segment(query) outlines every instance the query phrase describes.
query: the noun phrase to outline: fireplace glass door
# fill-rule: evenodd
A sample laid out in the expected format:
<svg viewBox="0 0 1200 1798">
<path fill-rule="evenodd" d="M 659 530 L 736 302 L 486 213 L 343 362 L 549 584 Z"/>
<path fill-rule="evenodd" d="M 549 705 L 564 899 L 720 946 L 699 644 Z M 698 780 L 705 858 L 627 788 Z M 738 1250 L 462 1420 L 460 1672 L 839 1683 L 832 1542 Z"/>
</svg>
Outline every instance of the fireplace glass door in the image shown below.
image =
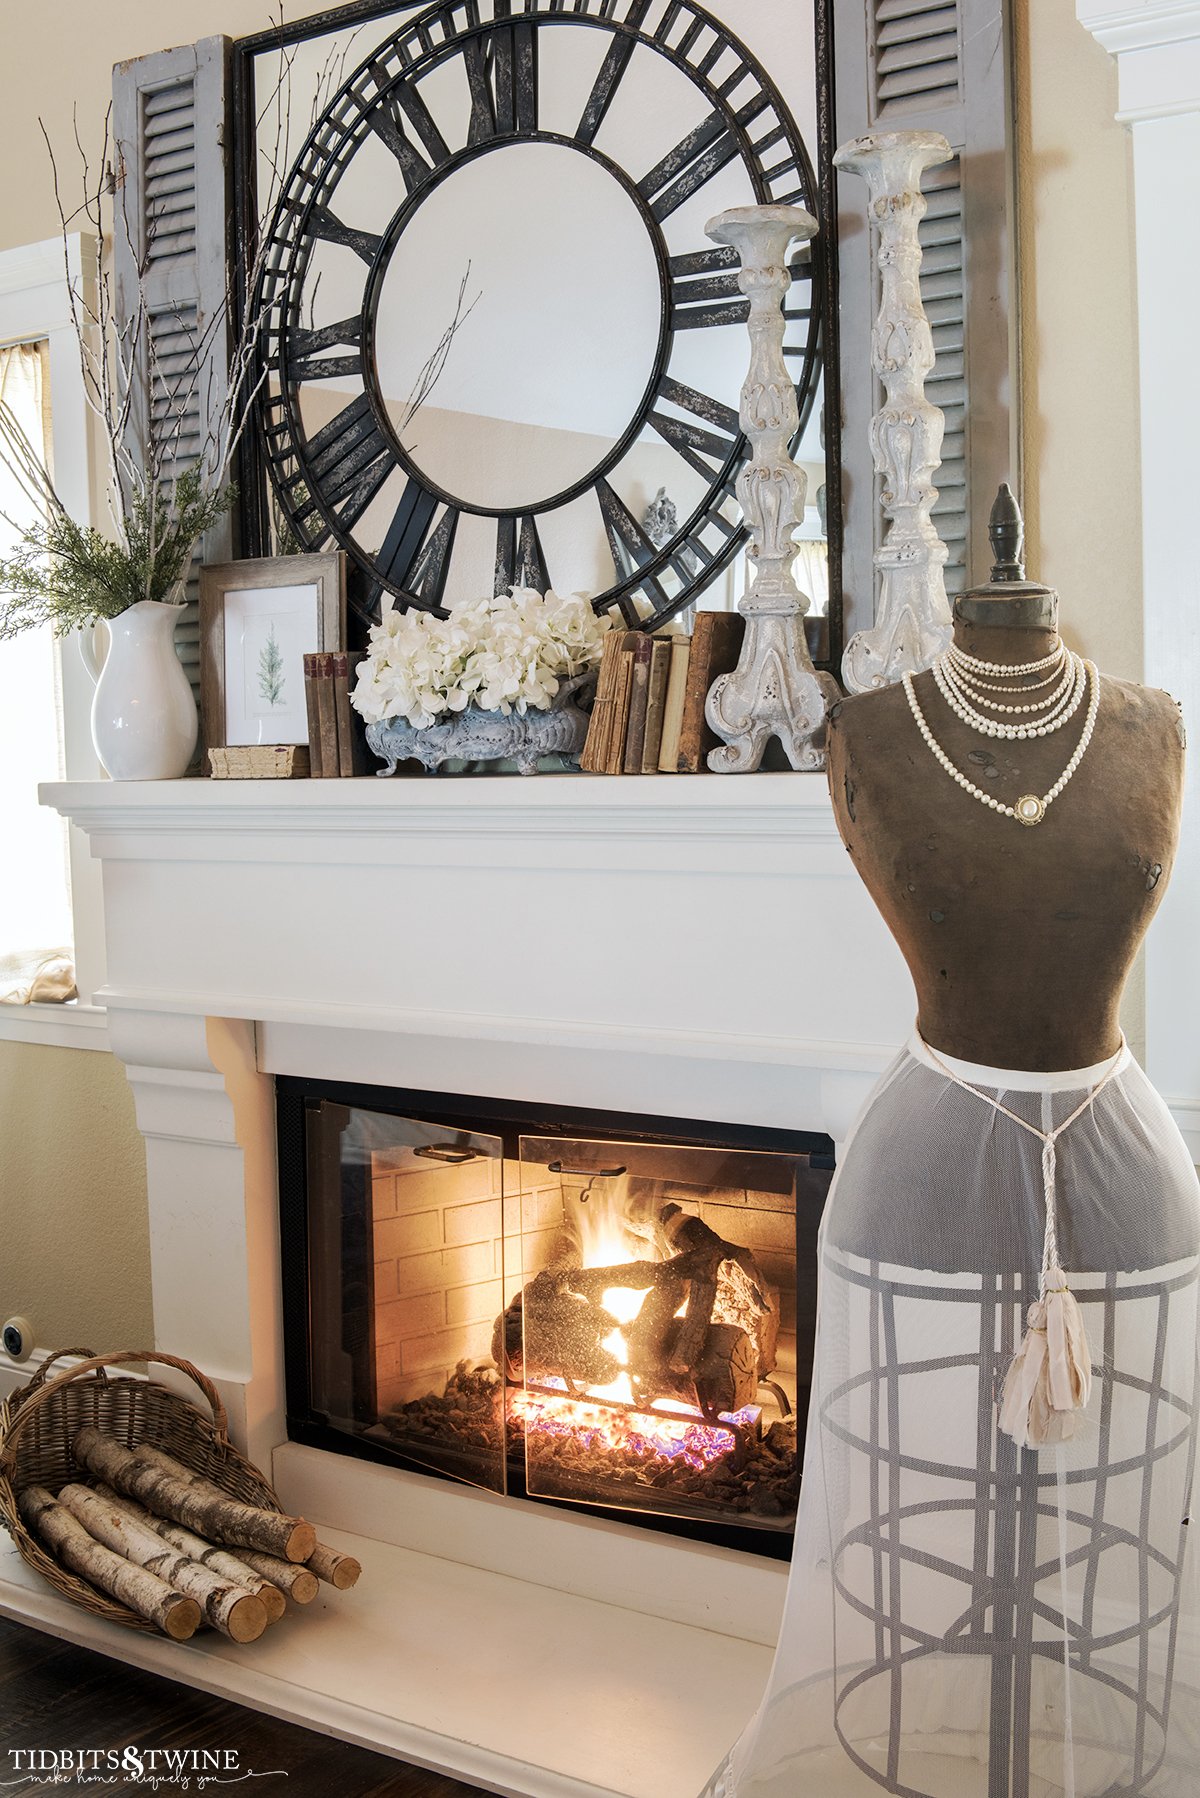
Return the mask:
<svg viewBox="0 0 1200 1798">
<path fill-rule="evenodd" d="M 743 1518 L 765 1527 L 791 1527 L 797 1497 L 795 1172 L 780 1157 L 671 1145 L 522 1136 L 520 1146 L 521 1253 L 507 1280 L 503 1338 L 493 1349 L 506 1381 L 510 1438 L 523 1439 L 527 1490 L 532 1494 L 731 1522 Z"/>
<path fill-rule="evenodd" d="M 304 1284 L 305 1305 L 288 1304 L 290 1428 L 302 1440 L 355 1439 L 368 1453 L 508 1494 L 640 1515 L 660 1528 L 675 1519 L 691 1533 L 786 1536 L 794 1521 L 814 1322 L 816 1230 L 830 1174 L 819 1156 L 639 1135 L 522 1127 L 520 1120 L 439 1118 L 308 1096 L 299 1111 L 304 1121 L 303 1268 L 297 1262 L 285 1214 L 285 1284 Z M 306 1343 L 293 1340 L 302 1316 Z"/>
</svg>

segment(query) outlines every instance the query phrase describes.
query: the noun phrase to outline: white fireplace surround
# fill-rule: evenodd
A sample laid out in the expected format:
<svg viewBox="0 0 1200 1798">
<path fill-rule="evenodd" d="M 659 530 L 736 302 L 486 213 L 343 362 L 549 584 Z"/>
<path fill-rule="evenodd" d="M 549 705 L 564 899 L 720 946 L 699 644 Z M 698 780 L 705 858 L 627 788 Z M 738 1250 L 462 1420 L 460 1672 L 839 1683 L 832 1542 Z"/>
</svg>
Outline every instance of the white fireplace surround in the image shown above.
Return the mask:
<svg viewBox="0 0 1200 1798">
<path fill-rule="evenodd" d="M 709 1121 L 823 1130 L 840 1140 L 874 1078 L 909 1028 L 913 1006 L 907 972 L 839 843 L 823 776 L 758 776 L 718 784 L 710 779 L 291 782 L 63 783 L 43 793 L 86 834 L 103 869 L 109 1038 L 128 1070 L 147 1147 L 154 1310 L 158 1339 L 216 1376 L 252 1453 L 266 1459 L 282 1439 L 272 1075 L 285 1074 Z"/>
<path fill-rule="evenodd" d="M 250 1651 L 205 1638 L 185 1648 L 91 1620 L 48 1593 L 11 1551 L 0 1554 L 0 1608 L 162 1672 L 521 1798 L 692 1798 L 755 1704 L 766 1677 L 787 1575 L 783 1565 L 470 1490 L 285 1441 L 273 1075 L 287 1074 L 699 1120 L 822 1130 L 841 1140 L 870 1085 L 910 1028 L 913 1006 L 907 971 L 840 845 L 823 776 L 757 775 L 732 778 L 538 779 L 56 784 L 42 794 L 86 834 L 103 873 L 109 1039 L 127 1069 L 146 1143 L 156 1343 L 216 1378 L 238 1443 L 272 1473 L 283 1499 L 338 1542 L 354 1542 L 366 1570 L 359 1587 L 286 1620 Z"/>
</svg>

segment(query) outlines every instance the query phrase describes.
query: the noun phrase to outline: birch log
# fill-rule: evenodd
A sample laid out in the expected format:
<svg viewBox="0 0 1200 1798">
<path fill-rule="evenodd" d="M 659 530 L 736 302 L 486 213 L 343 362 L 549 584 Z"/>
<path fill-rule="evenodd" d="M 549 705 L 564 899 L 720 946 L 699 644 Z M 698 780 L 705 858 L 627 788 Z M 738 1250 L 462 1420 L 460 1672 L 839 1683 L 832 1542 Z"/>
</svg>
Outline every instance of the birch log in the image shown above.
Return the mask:
<svg viewBox="0 0 1200 1798">
<path fill-rule="evenodd" d="M 305 1558 L 305 1565 L 319 1578 L 341 1590 L 348 1590 L 356 1584 L 361 1574 L 361 1563 L 354 1557 L 342 1554 L 318 1542 L 312 1553 Z M 132 1452 L 135 1460 L 181 1481 L 193 1489 L 210 1494 L 215 1500 L 224 1497 L 220 1489 L 164 1452 L 146 1444 L 139 1444 Z M 297 1597 L 296 1602 L 309 1602 Z"/>
<path fill-rule="evenodd" d="M 265 1580 L 282 1590 L 297 1604 L 304 1605 L 316 1598 L 319 1588 L 318 1579 L 307 1566 L 288 1562 L 251 1550 L 241 1549 L 238 1555 Z"/>
<path fill-rule="evenodd" d="M 361 1563 L 354 1557 L 336 1551 L 318 1542 L 317 1547 L 306 1563 L 307 1567 L 322 1580 L 341 1590 L 351 1589 L 357 1582 L 362 1572 Z"/>
<path fill-rule="evenodd" d="M 201 1623 L 201 1609 L 195 1599 L 176 1590 L 148 1569 L 133 1564 L 96 1540 L 69 1510 L 57 1502 L 48 1490 L 34 1485 L 18 1495 L 18 1508 L 27 1525 L 45 1540 L 66 1567 L 155 1626 L 174 1640 L 189 1640 Z"/>
<path fill-rule="evenodd" d="M 121 1443 L 89 1426 L 79 1431 L 72 1442 L 72 1454 L 95 1476 L 124 1495 L 137 1500 L 150 1510 L 185 1526 L 211 1542 L 256 1549 L 292 1562 L 304 1562 L 316 1547 L 316 1532 L 310 1523 L 243 1503 L 206 1483 L 179 1476 L 187 1473 L 175 1462 L 173 1472 L 156 1460 L 147 1460 L 141 1450 L 127 1451 Z"/>
<path fill-rule="evenodd" d="M 180 1482 L 194 1492 L 204 1495 L 215 1503 L 227 1501 L 228 1496 L 213 1482 L 184 1465 L 168 1454 L 148 1444 L 139 1444 L 131 1451 L 135 1462 Z M 290 1562 L 307 1561 L 316 1544 L 315 1530 L 302 1520 L 292 1519 L 293 1523 L 311 1535 L 311 1549 L 303 1554 L 291 1552 L 283 1558 Z M 277 1559 L 281 1557 L 281 1549 L 266 1547 L 258 1542 L 245 1545 Z M 276 1517 L 275 1513 L 263 1512 L 266 1517 Z"/>
<path fill-rule="evenodd" d="M 182 1526 L 153 1515 L 131 1499 L 123 1498 L 104 1485 L 96 1488 L 98 1496 L 130 1515 L 133 1519 L 196 1562 L 207 1567 L 222 1579 L 247 1589 L 260 1599 L 267 1613 L 268 1623 L 277 1621 L 286 1611 L 286 1602 L 282 1592 L 242 1560 L 228 1551 L 210 1543 Z"/>
<path fill-rule="evenodd" d="M 242 1643 L 256 1640 L 267 1627 L 267 1613 L 261 1601 L 249 1590 L 225 1580 L 178 1551 L 125 1510 L 105 1501 L 87 1487 L 74 1483 L 63 1488 L 58 1499 L 98 1541 L 134 1564 L 148 1569 L 168 1584 L 198 1600 L 208 1623 L 235 1642 Z"/>
</svg>

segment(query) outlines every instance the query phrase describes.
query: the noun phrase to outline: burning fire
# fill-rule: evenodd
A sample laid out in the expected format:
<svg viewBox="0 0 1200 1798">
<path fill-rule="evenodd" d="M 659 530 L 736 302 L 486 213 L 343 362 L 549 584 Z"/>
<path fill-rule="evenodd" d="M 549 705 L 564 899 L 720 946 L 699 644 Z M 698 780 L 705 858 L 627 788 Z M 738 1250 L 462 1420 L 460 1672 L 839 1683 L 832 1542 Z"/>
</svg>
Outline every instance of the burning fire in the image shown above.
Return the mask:
<svg viewBox="0 0 1200 1798">
<path fill-rule="evenodd" d="M 588 1386 L 585 1399 L 568 1396 L 565 1382 L 554 1376 L 545 1379 L 540 1390 L 517 1388 L 510 1393 L 510 1415 L 530 1434 L 577 1441 L 582 1450 L 614 1450 L 662 1464 L 683 1461 L 698 1472 L 731 1454 L 737 1446 L 736 1429 L 751 1427 L 760 1413 L 751 1405 L 735 1414 L 721 1414 L 724 1427 L 708 1425 L 696 1408 L 666 1399 L 657 1400 L 652 1408 L 636 1409 L 636 1396 L 628 1371 L 605 1384 Z M 650 1244 L 624 1214 L 625 1182 L 592 1181 L 573 1214 L 584 1268 L 607 1267 L 638 1260 L 658 1259 Z M 638 1318 L 648 1291 L 614 1286 L 604 1290 L 600 1303 L 618 1326 L 601 1339 L 601 1345 L 623 1369 L 628 1366 L 629 1352 L 624 1330 Z"/>
<path fill-rule="evenodd" d="M 619 1180 L 615 1192 L 607 1182 L 592 1181 L 585 1206 L 582 1200 L 576 1213 L 584 1268 L 603 1267 L 630 1261 L 652 1259 L 646 1244 L 625 1227 L 622 1203 L 625 1181 Z M 617 1320 L 618 1327 L 601 1340 L 601 1344 L 623 1368 L 628 1365 L 628 1349 L 623 1330 L 637 1318 L 647 1295 L 646 1291 L 613 1287 L 602 1292 L 602 1308 Z M 628 1373 L 623 1373 L 607 1384 L 589 1387 L 587 1395 L 619 1404 L 632 1404 L 636 1397 Z"/>
<path fill-rule="evenodd" d="M 699 1472 L 731 1453 L 736 1446 L 735 1428 L 752 1426 L 758 1415 L 757 1407 L 749 1406 L 734 1414 L 722 1414 L 721 1421 L 727 1428 L 706 1425 L 696 1410 L 662 1401 L 652 1412 L 624 1411 L 567 1397 L 525 1388 L 516 1388 L 509 1394 L 510 1414 L 523 1425 L 525 1432 L 576 1440 L 583 1450 L 614 1450 L 662 1463 L 683 1461 Z"/>
</svg>

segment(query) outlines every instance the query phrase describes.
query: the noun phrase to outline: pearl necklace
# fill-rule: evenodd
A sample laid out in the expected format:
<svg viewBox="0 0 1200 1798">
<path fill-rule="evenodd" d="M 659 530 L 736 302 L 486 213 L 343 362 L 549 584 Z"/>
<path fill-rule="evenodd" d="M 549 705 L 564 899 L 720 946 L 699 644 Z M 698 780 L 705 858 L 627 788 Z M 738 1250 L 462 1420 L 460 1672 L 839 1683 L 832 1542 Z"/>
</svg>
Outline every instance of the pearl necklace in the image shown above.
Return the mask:
<svg viewBox="0 0 1200 1798">
<path fill-rule="evenodd" d="M 1003 680 L 984 680 L 962 666 L 953 647 L 941 661 L 946 679 L 958 691 L 962 691 L 970 701 L 1001 714 L 1032 713 L 1048 710 L 1068 690 L 1074 677 L 1074 661 L 1061 646 L 1054 668 L 1048 676 L 1037 682 L 1024 683 L 1006 675 Z M 1026 705 L 1006 705 L 992 695 L 1001 695 L 1006 699 L 1026 699 L 1032 694 L 1040 693 L 1047 688 L 1053 688 L 1052 692 Z"/>
<path fill-rule="evenodd" d="M 976 702 L 1016 717 L 1016 723 L 987 717 L 971 702 L 972 696 L 945 656 L 939 657 L 931 669 L 938 687 L 951 710 L 965 723 L 986 736 L 1011 740 L 1045 736 L 1061 728 L 1071 719 L 1081 703 L 1087 687 L 1086 666 L 1081 657 L 1072 654 L 1066 659 L 1064 675 L 1049 697 L 1035 705 L 1007 707 L 978 696 Z"/>
<path fill-rule="evenodd" d="M 1076 748 L 1062 774 L 1050 789 L 1041 797 L 1031 794 L 1020 796 L 1013 806 L 1005 805 L 969 780 L 954 763 L 937 742 L 916 697 L 911 673 L 907 672 L 901 678 L 911 712 L 924 740 L 937 761 L 960 787 L 988 808 L 1025 826 L 1035 826 L 1043 820 L 1047 809 L 1060 794 L 1073 776 L 1091 740 L 1097 715 L 1100 695 L 1099 678 L 1093 663 L 1084 662 L 1083 686 L 1090 686 L 1089 704 L 1084 727 Z M 934 665 L 935 678 L 939 666 L 946 658 L 942 656 Z M 1020 672 L 1040 672 L 1038 664 Z"/>
<path fill-rule="evenodd" d="M 1024 664 L 1001 664 L 972 657 L 953 644 L 946 654 L 953 658 L 956 665 L 974 673 L 995 675 L 1002 672 L 1012 677 L 1016 677 L 1033 673 L 1039 673 L 1055 664 L 1062 656 L 1064 647 L 1060 640 L 1053 651 L 1041 659 Z"/>
</svg>

